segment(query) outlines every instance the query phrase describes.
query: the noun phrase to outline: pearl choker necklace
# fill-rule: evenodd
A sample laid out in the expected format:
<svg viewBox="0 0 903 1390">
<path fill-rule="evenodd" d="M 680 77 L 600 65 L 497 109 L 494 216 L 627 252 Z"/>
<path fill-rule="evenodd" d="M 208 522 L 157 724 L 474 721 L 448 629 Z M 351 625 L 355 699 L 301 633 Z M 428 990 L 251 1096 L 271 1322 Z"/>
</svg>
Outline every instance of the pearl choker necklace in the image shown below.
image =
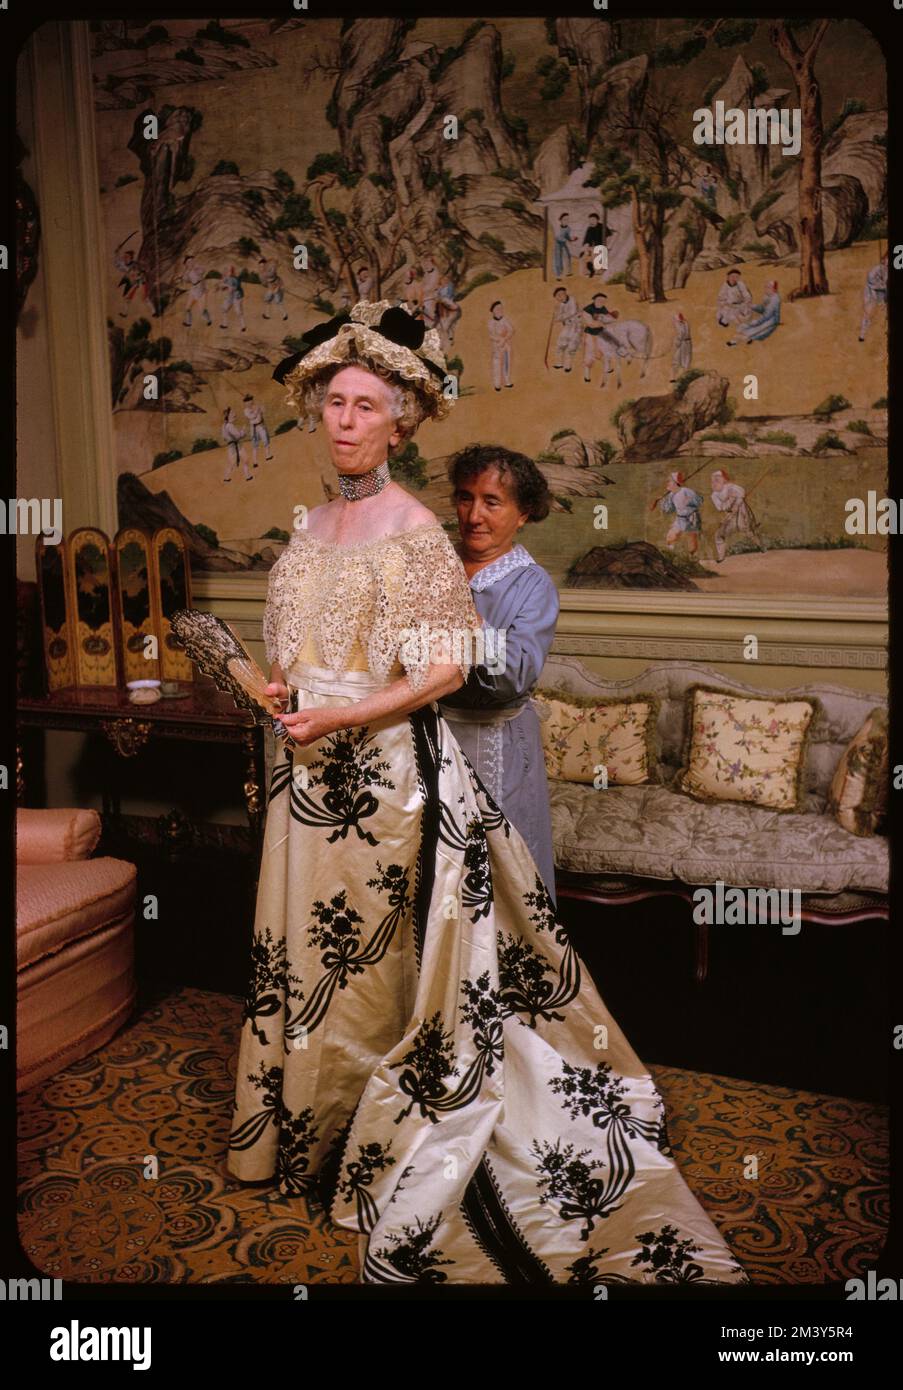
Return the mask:
<svg viewBox="0 0 903 1390">
<path fill-rule="evenodd" d="M 339 484 L 342 496 L 347 500 L 358 500 L 379 493 L 391 480 L 388 462 L 386 461 L 366 473 L 362 474 L 339 474 Z"/>
</svg>

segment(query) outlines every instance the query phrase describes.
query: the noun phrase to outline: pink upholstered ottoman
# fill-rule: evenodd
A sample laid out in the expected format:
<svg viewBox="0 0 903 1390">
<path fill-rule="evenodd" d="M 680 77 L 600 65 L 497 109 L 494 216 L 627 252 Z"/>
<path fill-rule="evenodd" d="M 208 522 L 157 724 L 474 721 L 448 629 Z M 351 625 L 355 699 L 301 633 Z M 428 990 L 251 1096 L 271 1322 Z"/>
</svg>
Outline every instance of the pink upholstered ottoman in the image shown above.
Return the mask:
<svg viewBox="0 0 903 1390">
<path fill-rule="evenodd" d="M 17 810 L 17 1090 L 36 1085 L 106 1043 L 128 1019 L 135 1003 L 134 946 L 135 865 L 112 857 L 88 858 L 100 838 L 101 822 L 96 810 L 67 809 Z"/>
</svg>

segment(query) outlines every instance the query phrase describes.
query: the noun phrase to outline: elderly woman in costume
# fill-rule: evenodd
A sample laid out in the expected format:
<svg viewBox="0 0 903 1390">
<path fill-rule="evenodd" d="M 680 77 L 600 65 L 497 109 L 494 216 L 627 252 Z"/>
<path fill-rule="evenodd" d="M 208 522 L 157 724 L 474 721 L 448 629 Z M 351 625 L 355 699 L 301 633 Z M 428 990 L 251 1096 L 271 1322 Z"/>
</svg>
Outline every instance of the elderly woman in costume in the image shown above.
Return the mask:
<svg viewBox="0 0 903 1390">
<path fill-rule="evenodd" d="M 556 584 L 517 539 L 525 524 L 543 520 L 550 510 L 550 492 L 544 476 L 528 457 L 497 446 L 473 445 L 455 455 L 449 467 L 461 538 L 458 548 L 483 625 L 485 660 L 473 666 L 464 685 L 438 702 L 441 711 L 488 791 L 524 838 L 554 902 L 555 888 L 548 787 L 538 713 L 530 696 L 539 679 L 553 639 L 560 605 Z"/>
<path fill-rule="evenodd" d="M 606 1278 L 650 1282 L 670 1267 L 674 1230 L 693 1252 L 694 1277 L 737 1284 L 746 1276 L 666 1153 L 663 1105 L 652 1078 L 611 1017 L 559 922 L 526 842 L 488 793 L 440 711 L 439 703 L 465 684 L 481 627 L 463 564 L 437 517 L 390 477 L 389 456 L 427 419 L 442 419 L 453 402 L 437 334 L 397 306 L 365 302 L 304 335 L 301 349 L 275 373 L 299 414 L 320 413 L 342 494 L 311 511 L 271 570 L 263 627 L 274 695 L 283 699 L 286 735 L 270 781 L 249 980 L 242 1020 L 227 1168 L 237 1180 L 275 1183 L 283 1196 L 324 1206 L 329 1221 L 358 1235 L 359 1276 L 364 1283 L 550 1284 Z M 562 1152 L 580 1154 L 579 1175 L 562 1168 Z M 585 1077 L 588 1090 L 574 1098 L 570 1077 Z"/>
</svg>

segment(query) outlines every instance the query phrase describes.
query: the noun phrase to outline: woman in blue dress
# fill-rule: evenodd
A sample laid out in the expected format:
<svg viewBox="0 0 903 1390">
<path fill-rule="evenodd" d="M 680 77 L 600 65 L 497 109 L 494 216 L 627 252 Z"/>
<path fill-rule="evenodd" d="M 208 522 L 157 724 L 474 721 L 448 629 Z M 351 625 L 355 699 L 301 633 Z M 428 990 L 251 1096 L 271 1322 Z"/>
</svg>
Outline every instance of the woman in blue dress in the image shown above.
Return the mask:
<svg viewBox="0 0 903 1390">
<path fill-rule="evenodd" d="M 455 455 L 449 468 L 461 539 L 458 549 L 484 627 L 486 660 L 472 667 L 465 684 L 439 702 L 440 710 L 487 790 L 526 842 L 553 902 L 555 898 L 554 866 L 547 780 L 538 714 L 530 696 L 540 676 L 553 639 L 560 606 L 557 585 L 516 538 L 526 523 L 542 521 L 550 510 L 550 492 L 544 476 L 529 458 L 501 447 L 475 444 Z"/>
</svg>

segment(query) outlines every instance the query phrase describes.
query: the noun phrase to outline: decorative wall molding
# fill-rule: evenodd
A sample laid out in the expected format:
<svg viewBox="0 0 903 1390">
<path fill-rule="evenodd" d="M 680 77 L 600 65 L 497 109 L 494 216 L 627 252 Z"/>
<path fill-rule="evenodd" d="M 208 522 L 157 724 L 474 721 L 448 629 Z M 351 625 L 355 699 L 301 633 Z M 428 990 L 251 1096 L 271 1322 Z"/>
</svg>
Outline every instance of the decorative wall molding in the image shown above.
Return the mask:
<svg viewBox="0 0 903 1390">
<path fill-rule="evenodd" d="M 857 600 L 839 604 L 828 619 L 829 605 L 821 606 L 819 617 L 745 615 L 638 611 L 624 603 L 616 612 L 603 606 L 608 595 L 584 592 L 562 594 L 560 614 L 552 651 L 555 655 L 650 661 L 683 658 L 713 664 L 744 665 L 744 638 L 754 631 L 759 643 L 756 665 L 886 672 L 888 632 L 881 605 L 868 603 L 860 618 L 853 617 L 848 610 Z M 262 646 L 261 627 L 267 588 L 266 574 L 248 576 L 199 576 L 192 580 L 195 601 L 229 624 L 246 647 Z"/>
<path fill-rule="evenodd" d="M 259 570 L 244 574 L 218 574 L 210 572 L 192 573 L 192 590 L 195 597 L 211 602 L 216 601 L 223 605 L 233 605 L 247 602 L 259 604 L 261 611 L 266 599 L 268 587 L 268 573 Z M 222 612 L 218 609 L 218 616 L 222 616 Z"/>
<path fill-rule="evenodd" d="M 626 636 L 608 637 L 604 636 L 584 637 L 567 634 L 555 637 L 552 647 L 553 654 L 646 660 L 681 659 L 711 663 L 741 663 L 744 659 L 740 641 L 693 640 L 658 637 L 640 638 Z M 883 670 L 888 666 L 886 648 L 857 645 L 833 645 L 795 642 L 765 642 L 759 641 L 757 665 Z"/>
<path fill-rule="evenodd" d="M 603 590 L 569 589 L 561 591 L 561 612 L 584 612 L 634 615 L 645 614 L 664 616 L 675 615 L 751 619 L 774 619 L 811 622 L 818 621 L 886 624 L 888 620 L 887 598 L 803 597 L 781 594 L 750 595 L 740 594 L 712 594 L 639 590 Z"/>
</svg>

